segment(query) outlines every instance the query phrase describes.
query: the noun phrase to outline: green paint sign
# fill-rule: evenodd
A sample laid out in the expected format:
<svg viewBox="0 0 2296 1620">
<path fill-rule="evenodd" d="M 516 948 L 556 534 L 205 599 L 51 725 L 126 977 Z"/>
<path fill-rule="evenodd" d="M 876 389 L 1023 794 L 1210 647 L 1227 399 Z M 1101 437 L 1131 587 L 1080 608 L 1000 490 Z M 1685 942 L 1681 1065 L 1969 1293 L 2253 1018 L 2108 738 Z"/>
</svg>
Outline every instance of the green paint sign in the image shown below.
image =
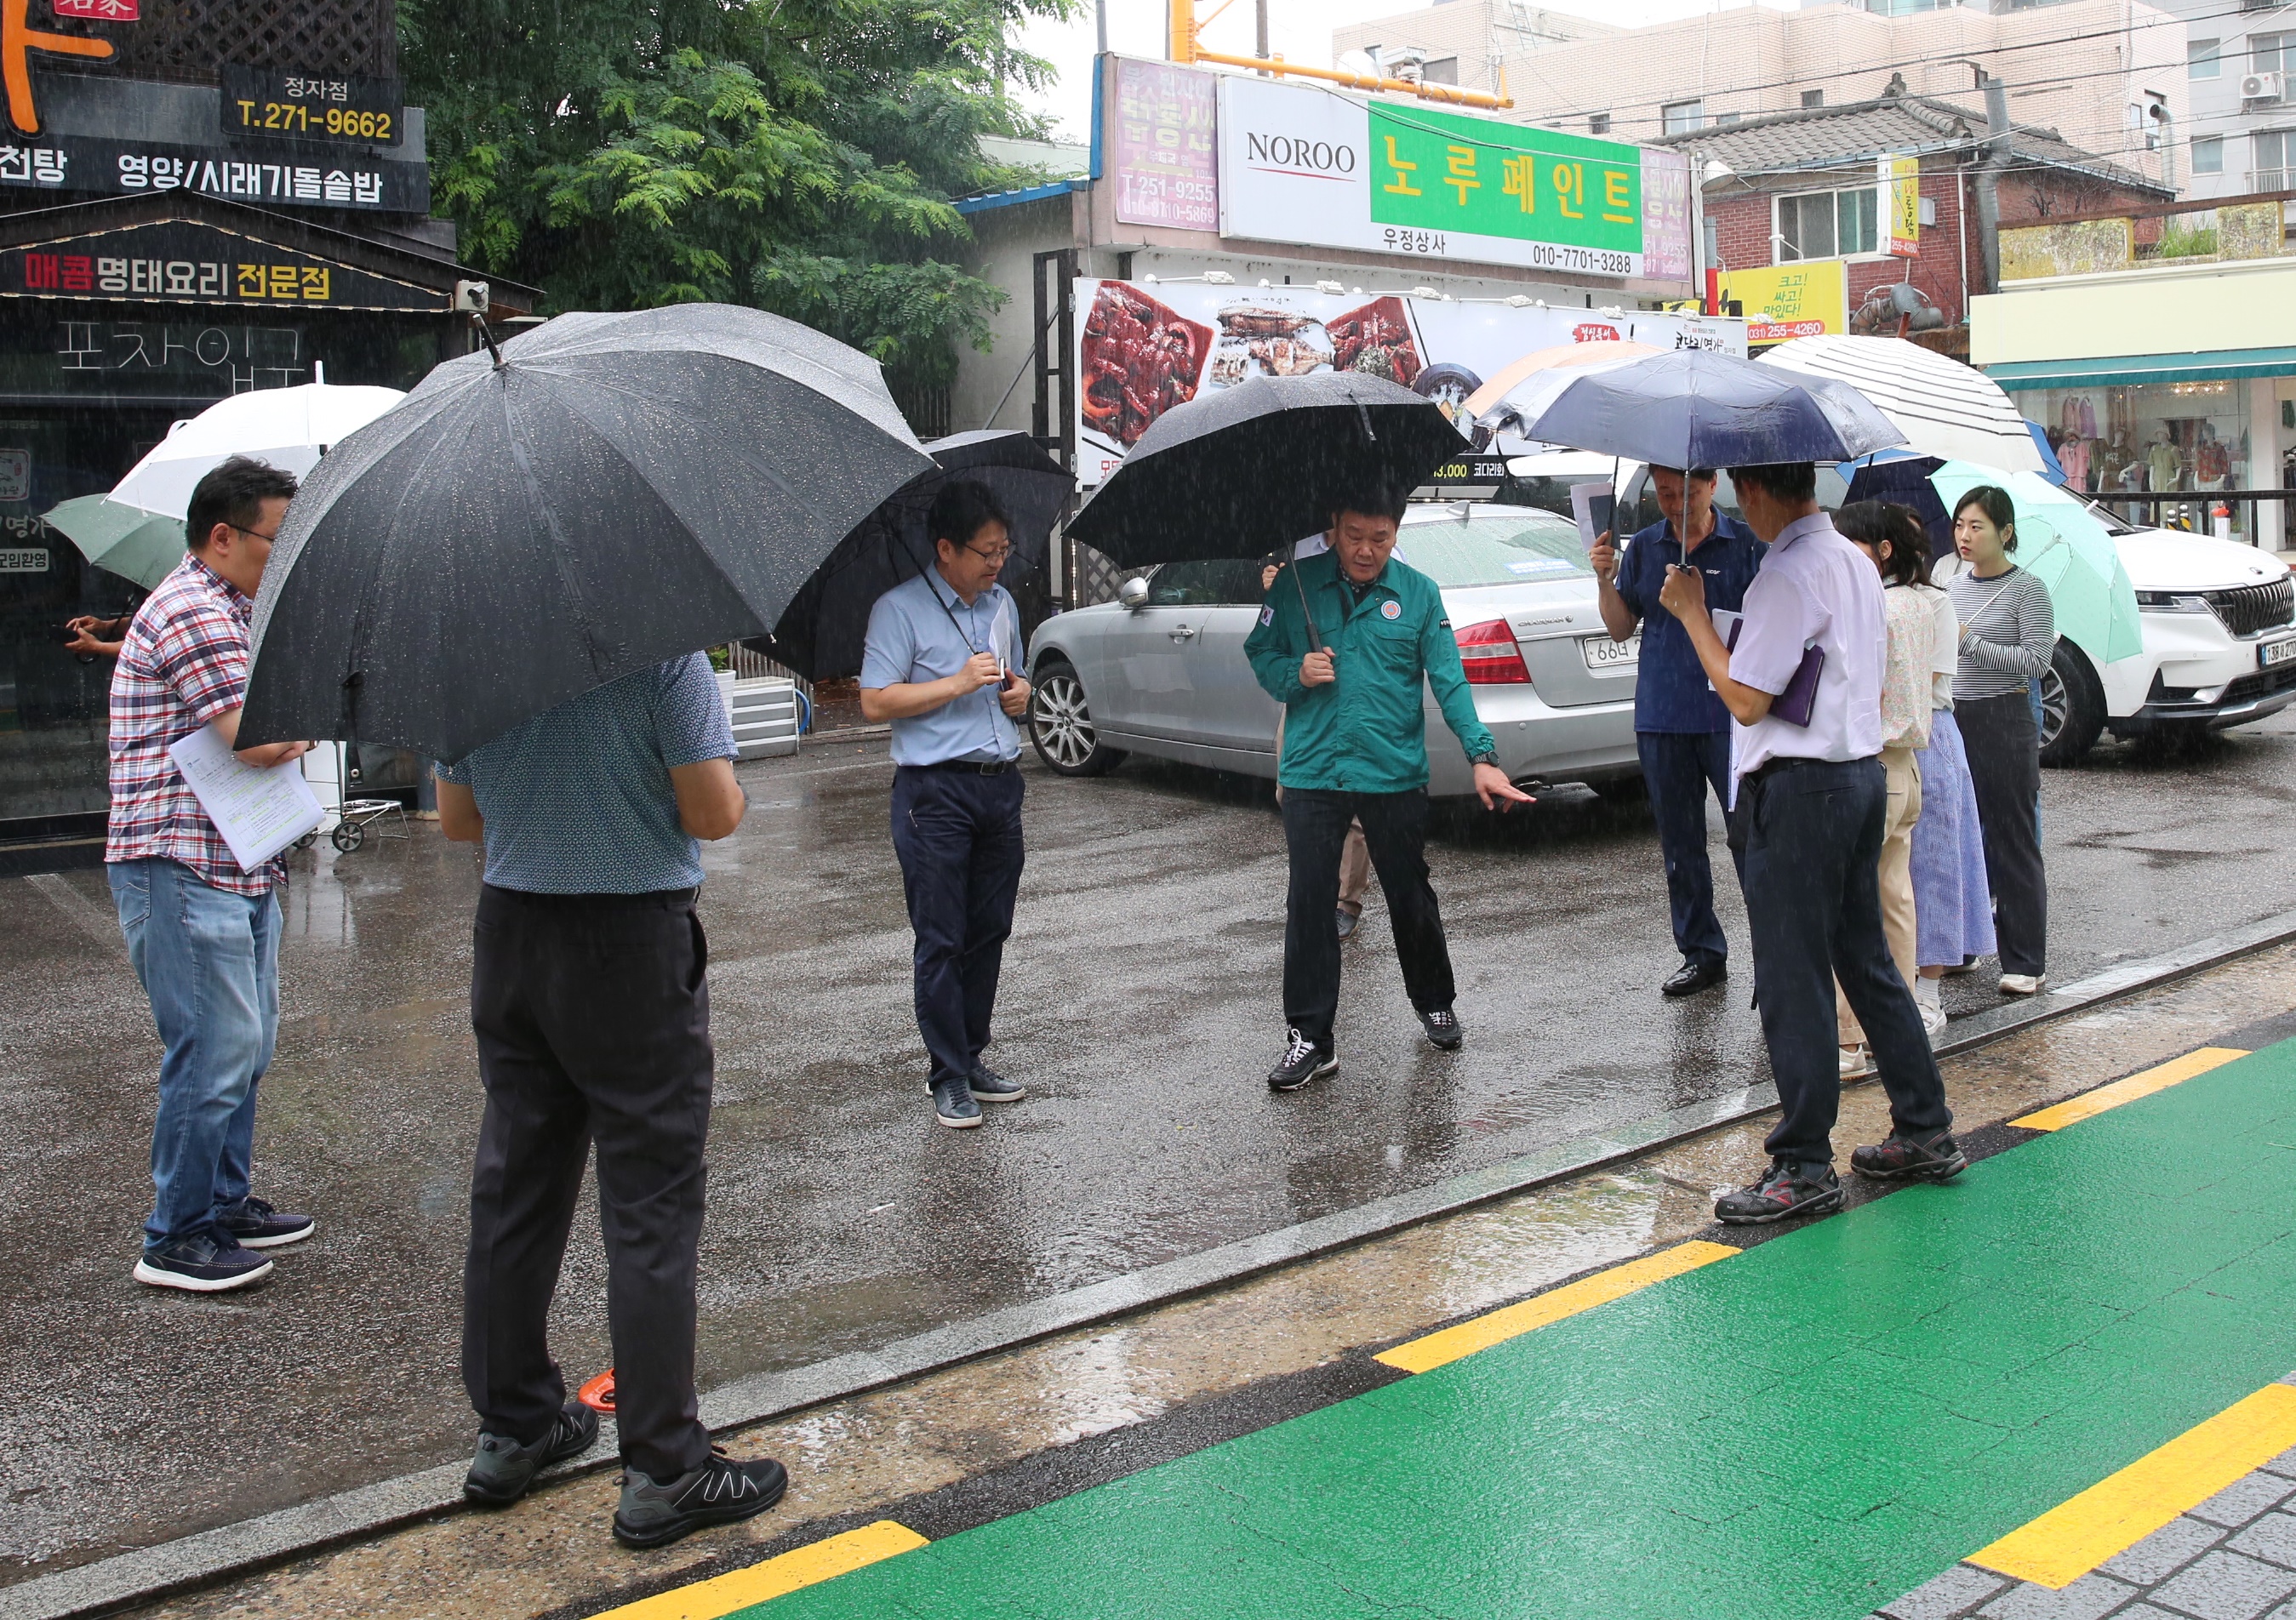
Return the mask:
<svg viewBox="0 0 2296 1620">
<path fill-rule="evenodd" d="M 1420 107 L 1375 102 L 1369 107 L 1371 219 L 1379 224 L 1638 254 L 1643 251 L 1641 152 L 1629 145 L 1445 113 Z"/>
</svg>

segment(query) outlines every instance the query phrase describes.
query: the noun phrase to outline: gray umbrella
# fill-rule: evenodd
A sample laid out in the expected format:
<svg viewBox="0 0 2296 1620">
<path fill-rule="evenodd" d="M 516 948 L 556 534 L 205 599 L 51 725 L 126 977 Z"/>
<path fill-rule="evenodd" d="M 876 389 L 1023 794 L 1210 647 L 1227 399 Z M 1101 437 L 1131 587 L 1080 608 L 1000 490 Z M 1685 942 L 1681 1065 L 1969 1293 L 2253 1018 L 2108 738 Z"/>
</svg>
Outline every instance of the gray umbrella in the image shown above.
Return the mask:
<svg viewBox="0 0 2296 1620">
<path fill-rule="evenodd" d="M 886 496 L 931 465 L 887 392 L 877 364 L 849 347 L 789 321 L 737 306 L 684 305 L 636 313 L 564 315 L 502 347 L 442 364 L 399 405 L 331 450 L 298 496 L 266 570 L 253 623 L 254 660 L 242 733 L 246 742 L 308 737 L 396 744 L 447 762 L 555 705 L 636 669 L 732 638 L 762 634 L 840 539 Z"/>
</svg>

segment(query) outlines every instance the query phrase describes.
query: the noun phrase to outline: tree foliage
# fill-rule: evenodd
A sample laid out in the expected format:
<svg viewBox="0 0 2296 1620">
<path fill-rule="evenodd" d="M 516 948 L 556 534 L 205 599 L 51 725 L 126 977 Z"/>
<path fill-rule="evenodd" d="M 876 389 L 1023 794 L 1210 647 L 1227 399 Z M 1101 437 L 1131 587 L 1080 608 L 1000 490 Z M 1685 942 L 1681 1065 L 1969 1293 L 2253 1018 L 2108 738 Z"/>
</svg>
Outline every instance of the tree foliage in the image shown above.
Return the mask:
<svg viewBox="0 0 2296 1620">
<path fill-rule="evenodd" d="M 1028 14 L 1064 15 L 1075 0 L 400 0 L 401 61 L 411 100 L 427 108 L 435 206 L 457 222 L 465 260 L 545 290 L 549 308 L 625 308 L 703 299 L 749 303 L 791 315 L 865 348 L 896 373 L 923 383 L 947 380 L 959 341 L 985 342 L 986 319 L 1004 295 L 961 266 L 968 233 L 951 200 L 1033 179 L 983 158 L 981 135 L 1042 134 L 1007 90 L 1042 85 L 1049 69 L 1007 42 Z"/>
</svg>

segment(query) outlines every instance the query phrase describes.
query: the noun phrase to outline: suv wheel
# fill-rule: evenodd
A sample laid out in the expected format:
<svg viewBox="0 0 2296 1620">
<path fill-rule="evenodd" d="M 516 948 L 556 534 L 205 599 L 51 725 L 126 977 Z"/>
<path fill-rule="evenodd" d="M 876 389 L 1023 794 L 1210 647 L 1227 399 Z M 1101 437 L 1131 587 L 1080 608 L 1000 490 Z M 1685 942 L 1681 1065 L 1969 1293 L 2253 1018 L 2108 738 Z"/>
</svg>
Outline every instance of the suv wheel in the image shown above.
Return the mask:
<svg viewBox="0 0 2296 1620">
<path fill-rule="evenodd" d="M 1124 752 L 1104 745 L 1092 720 L 1084 688 L 1071 665 L 1053 659 L 1041 666 L 1035 683 L 1029 713 L 1030 738 L 1042 761 L 1057 774 L 1074 777 L 1097 776 L 1113 769 L 1126 757 Z"/>
<path fill-rule="evenodd" d="M 2059 638 L 2050 668 L 2042 678 L 2041 763 L 2054 767 L 2078 764 L 2096 742 L 2105 722 L 2105 703 L 2101 683 L 2084 652 L 2068 639 Z"/>
</svg>

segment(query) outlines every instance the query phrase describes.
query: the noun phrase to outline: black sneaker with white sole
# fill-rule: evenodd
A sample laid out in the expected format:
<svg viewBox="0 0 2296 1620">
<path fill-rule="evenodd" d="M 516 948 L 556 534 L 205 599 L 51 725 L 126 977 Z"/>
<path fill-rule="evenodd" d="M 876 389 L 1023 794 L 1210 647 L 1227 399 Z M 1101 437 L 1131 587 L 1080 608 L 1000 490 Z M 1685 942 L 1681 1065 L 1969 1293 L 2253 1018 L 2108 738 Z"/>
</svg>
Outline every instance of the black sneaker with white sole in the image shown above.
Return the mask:
<svg viewBox="0 0 2296 1620">
<path fill-rule="evenodd" d="M 316 1221 L 308 1215 L 279 1212 L 266 1199 L 251 1196 L 216 1212 L 216 1223 L 245 1248 L 258 1250 L 292 1245 L 310 1237 L 316 1230 Z"/>
<path fill-rule="evenodd" d="M 950 1076 L 932 1084 L 931 1089 L 936 1117 L 941 1125 L 954 1128 L 976 1128 L 982 1121 L 981 1110 L 965 1077 Z"/>
<path fill-rule="evenodd" d="M 1311 1080 L 1335 1074 L 1338 1067 L 1335 1051 L 1318 1048 L 1295 1027 L 1288 1030 L 1286 1051 L 1277 1064 L 1268 1072 L 1267 1084 L 1273 1091 L 1284 1092 L 1296 1090 Z"/>
<path fill-rule="evenodd" d="M 207 1231 L 177 1240 L 157 1249 L 147 1249 L 134 1267 L 133 1279 L 149 1285 L 205 1293 L 228 1291 L 259 1281 L 274 1270 L 274 1262 L 242 1246 L 226 1232 Z"/>
<path fill-rule="evenodd" d="M 490 1507 L 509 1506 L 525 1495 L 540 1469 L 588 1450 L 599 1433 L 598 1413 L 578 1402 L 566 1403 L 545 1436 L 527 1445 L 504 1436 L 481 1432 L 475 1457 L 463 1485 L 465 1498 L 475 1504 Z"/>
<path fill-rule="evenodd" d="M 977 1102 L 1008 1102 L 1020 1100 L 1027 1095 L 1026 1087 L 1007 1079 L 984 1065 L 977 1063 L 968 1081 L 971 1097 Z"/>
<path fill-rule="evenodd" d="M 1464 1032 L 1453 1009 L 1447 1008 L 1419 1014 L 1431 1044 L 1445 1051 L 1458 1050 L 1463 1044 Z"/>
<path fill-rule="evenodd" d="M 769 1458 L 738 1462 L 714 1446 L 710 1456 L 698 1469 L 660 1484 L 637 1469 L 626 1468 L 622 1477 L 620 1501 L 612 1521 L 613 1538 L 627 1547 L 649 1548 L 668 1544 L 697 1530 L 747 1519 L 772 1507 L 784 1494 L 787 1480 L 783 1466 Z"/>
</svg>

